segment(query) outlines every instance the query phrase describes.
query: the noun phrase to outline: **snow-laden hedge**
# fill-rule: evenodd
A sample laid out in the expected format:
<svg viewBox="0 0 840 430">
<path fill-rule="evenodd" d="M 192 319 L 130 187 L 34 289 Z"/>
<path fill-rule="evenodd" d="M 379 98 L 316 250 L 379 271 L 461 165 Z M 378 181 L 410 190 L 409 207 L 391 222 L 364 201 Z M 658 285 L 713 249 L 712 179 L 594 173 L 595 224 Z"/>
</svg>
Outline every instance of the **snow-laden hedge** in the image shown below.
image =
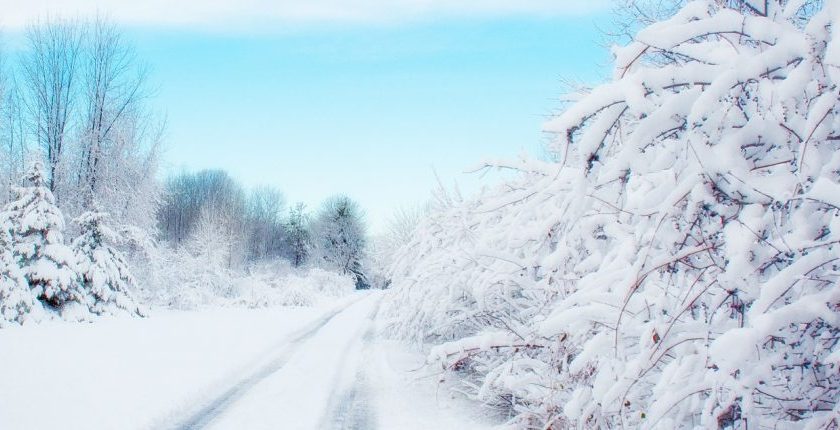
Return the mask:
<svg viewBox="0 0 840 430">
<path fill-rule="evenodd" d="M 521 170 L 520 177 L 468 200 L 443 196 L 393 264 L 393 291 L 383 310 L 393 318 L 392 334 L 437 346 L 430 353 L 431 361 L 459 375 L 477 397 L 506 408 L 519 426 L 537 428 L 838 428 L 840 390 L 840 184 L 840 29 L 840 3 L 831 1 L 703 1 L 690 2 L 670 19 L 642 30 L 631 44 L 617 50 L 614 79 L 580 96 L 547 127 L 558 136 L 550 148 L 558 162 L 526 160 L 506 166 Z"/>
</svg>

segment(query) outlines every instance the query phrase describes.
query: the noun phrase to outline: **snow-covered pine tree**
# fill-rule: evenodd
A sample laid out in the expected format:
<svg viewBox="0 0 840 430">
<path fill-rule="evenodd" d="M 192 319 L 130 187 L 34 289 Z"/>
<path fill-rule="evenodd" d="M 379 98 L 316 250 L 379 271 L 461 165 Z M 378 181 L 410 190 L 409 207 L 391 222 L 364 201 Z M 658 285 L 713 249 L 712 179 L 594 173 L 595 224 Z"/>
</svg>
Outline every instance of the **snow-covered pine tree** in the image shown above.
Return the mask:
<svg viewBox="0 0 840 430">
<path fill-rule="evenodd" d="M 75 257 L 71 248 L 65 245 L 63 236 L 64 220 L 62 213 L 56 205 L 52 192 L 48 189 L 44 174 L 45 170 L 41 160 L 31 163 L 24 180 L 30 185 L 16 188 L 16 199 L 6 206 L 4 212 L 11 228 L 12 252 L 19 263 L 25 278 L 33 294 L 47 307 L 59 311 L 65 318 L 84 319 L 89 314 L 88 309 L 90 298 L 85 291 L 75 269 Z"/>
<path fill-rule="evenodd" d="M 840 418 L 840 163 L 840 2 L 801 0 L 700 0 L 686 3 L 673 17 L 642 29 L 628 46 L 617 49 L 613 80 L 578 95 L 547 128 L 557 135 L 549 149 L 556 163 L 527 159 L 506 165 L 522 171 L 521 176 L 469 200 L 443 202 L 421 225 L 394 265 L 394 291 L 383 311 L 394 316 L 393 332 L 419 341 L 441 343 L 429 357 L 465 379 L 475 397 L 506 408 L 522 428 L 839 428 Z"/>
<path fill-rule="evenodd" d="M 11 237 L 8 226 L 5 222 L 0 225 L 0 328 L 12 323 L 21 324 L 30 320 L 38 320 L 42 317 L 43 309 L 40 303 L 34 297 L 18 264 L 11 251 Z"/>
<path fill-rule="evenodd" d="M 108 214 L 95 211 L 90 211 L 84 213 L 73 221 L 80 227 L 81 234 L 73 241 L 73 249 L 77 258 L 77 269 L 86 290 L 91 296 L 91 311 L 96 314 L 112 314 L 125 313 L 144 317 L 145 313 L 137 304 L 131 294 L 134 284 L 134 279 L 125 259 L 119 251 L 109 244 L 120 241 L 119 235 L 107 225 Z"/>
</svg>

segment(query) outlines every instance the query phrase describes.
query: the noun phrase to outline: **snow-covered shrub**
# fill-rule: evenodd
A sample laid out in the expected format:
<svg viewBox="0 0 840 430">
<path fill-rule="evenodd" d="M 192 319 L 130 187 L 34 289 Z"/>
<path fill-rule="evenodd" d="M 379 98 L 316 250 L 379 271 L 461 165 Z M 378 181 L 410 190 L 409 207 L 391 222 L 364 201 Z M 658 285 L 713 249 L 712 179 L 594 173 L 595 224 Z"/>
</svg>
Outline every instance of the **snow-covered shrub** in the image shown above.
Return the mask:
<svg viewBox="0 0 840 430">
<path fill-rule="evenodd" d="M 301 282 L 321 296 L 332 298 L 342 297 L 353 292 L 355 288 L 355 277 L 350 274 L 344 275 L 316 268 L 311 268 L 299 277 Z"/>
<path fill-rule="evenodd" d="M 239 279 L 237 283 L 237 303 L 252 307 L 281 306 L 314 306 L 327 303 L 348 295 L 355 291 L 355 279 L 350 275 L 344 275 L 315 268 L 305 270 L 294 270 L 283 273 L 271 272 L 258 272 L 247 277 Z"/>
<path fill-rule="evenodd" d="M 192 309 L 208 305 L 226 303 L 234 296 L 233 287 L 237 272 L 231 269 L 231 249 L 227 232 L 221 221 L 207 213 L 201 216 L 193 232 L 184 245 L 174 249 L 163 246 L 154 253 L 154 265 L 153 288 L 148 288 L 144 295 L 150 295 L 152 303 L 180 309 Z"/>
<path fill-rule="evenodd" d="M 387 222 L 385 232 L 372 238 L 368 241 L 364 266 L 368 268 L 368 278 L 373 288 L 382 289 L 389 288 L 391 281 L 391 276 L 390 272 L 394 257 L 399 249 L 411 241 L 414 236 L 415 228 L 427 213 L 427 207 L 423 206 L 412 208 L 401 208 L 396 211 Z"/>
<path fill-rule="evenodd" d="M 222 264 L 208 264 L 208 256 L 205 252 L 194 256 L 195 247 L 183 247 L 175 250 L 163 246 L 151 254 L 150 263 L 154 266 L 150 270 L 149 284 L 140 289 L 145 303 L 178 309 L 193 309 L 211 306 L 241 306 L 253 308 L 272 306 L 313 306 L 327 303 L 354 292 L 354 277 L 316 268 L 293 268 L 291 262 L 280 260 L 270 263 L 264 262 L 249 267 L 247 272 L 226 269 Z"/>
<path fill-rule="evenodd" d="M 46 186 L 43 165 L 40 160 L 34 162 L 29 169 L 25 179 L 30 185 L 16 189 L 16 199 L 7 204 L 4 210 L 3 217 L 11 228 L 12 251 L 34 296 L 50 308 L 60 311 L 63 316 L 72 319 L 85 319 L 90 302 L 90 298 L 84 290 L 75 266 L 75 257 L 71 248 L 65 245 L 63 237 L 64 223 L 63 215 L 56 205 L 53 195 Z"/>
<path fill-rule="evenodd" d="M 229 299 L 233 297 L 233 286 L 237 275 L 223 265 L 210 264 L 207 254 L 193 254 L 187 246 L 175 250 L 164 248 L 159 250 L 154 261 L 156 267 L 152 279 L 153 286 L 145 289 L 144 294 L 152 304 L 180 309 L 194 309 L 206 306 L 227 303 Z"/>
<path fill-rule="evenodd" d="M 97 314 L 108 314 L 127 313 L 138 316 L 142 316 L 146 313 L 138 306 L 131 294 L 135 282 L 128 265 L 121 253 L 109 244 L 119 242 L 119 236 L 106 224 L 107 214 L 100 212 L 86 212 L 73 221 L 80 226 L 81 234 L 73 242 L 73 248 L 77 258 L 77 267 L 85 288 L 92 297 L 91 311 Z"/>
<path fill-rule="evenodd" d="M 558 136 L 549 148 L 557 162 L 525 160 L 509 166 L 521 169 L 521 177 L 467 201 L 442 198 L 394 264 L 394 290 L 384 312 L 394 318 L 392 333 L 418 341 L 440 343 L 429 357 L 464 377 L 477 397 L 507 408 L 516 424 L 537 428 L 838 428 L 840 387 L 840 184 L 840 34 L 840 6 L 837 2 L 701 0 L 687 3 L 674 17 L 643 29 L 628 46 L 617 49 L 614 79 L 580 96 L 547 127 Z"/>
</svg>

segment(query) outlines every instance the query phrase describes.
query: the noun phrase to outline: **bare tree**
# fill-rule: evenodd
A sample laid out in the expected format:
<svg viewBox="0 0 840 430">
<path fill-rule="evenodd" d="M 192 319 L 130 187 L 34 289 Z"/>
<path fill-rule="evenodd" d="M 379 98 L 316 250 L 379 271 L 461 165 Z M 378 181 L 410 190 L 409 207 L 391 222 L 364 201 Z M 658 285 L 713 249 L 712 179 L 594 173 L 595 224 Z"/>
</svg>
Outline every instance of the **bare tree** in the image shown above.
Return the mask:
<svg viewBox="0 0 840 430">
<path fill-rule="evenodd" d="M 282 245 L 283 235 L 283 226 L 281 220 L 281 214 L 284 204 L 283 194 L 275 188 L 268 186 L 261 186 L 252 190 L 248 198 L 246 220 L 249 229 L 248 248 L 248 258 L 253 261 L 278 256 Z"/>
<path fill-rule="evenodd" d="M 2 162 L 6 175 L 3 181 L 3 199 L 9 201 L 14 198 L 13 187 L 19 184 L 25 170 L 26 144 L 26 136 L 21 106 L 22 102 L 13 73 L 8 75 L 4 59 L 0 57 L 0 70 L 3 74 L 0 78 L 0 128 L 0 142 L 2 142 Z"/>
<path fill-rule="evenodd" d="M 27 135 L 25 127 L 23 109 L 23 102 L 18 88 L 13 79 L 8 87 L 8 91 L 5 91 L 5 103 L 3 107 L 4 143 L 8 155 L 9 191 L 11 195 L 11 186 L 20 181 L 18 178 L 22 176 L 26 166 L 27 146 L 26 141 Z"/>
<path fill-rule="evenodd" d="M 89 208 L 97 194 L 98 183 L 101 179 L 100 163 L 114 144 L 115 136 L 120 130 L 121 123 L 132 122 L 143 96 L 147 73 L 146 68 L 139 64 L 134 47 L 126 41 L 115 25 L 101 18 L 97 18 L 88 25 L 82 58 L 83 93 L 85 108 L 81 140 L 82 158 L 82 168 L 81 177 L 85 208 Z"/>
<path fill-rule="evenodd" d="M 242 187 L 223 170 L 204 170 L 196 173 L 183 173 L 170 178 L 166 186 L 165 201 L 158 213 L 159 226 L 162 237 L 175 244 L 183 244 L 192 237 L 202 217 L 209 218 L 212 222 L 225 236 L 225 242 L 228 247 L 228 267 L 232 268 L 244 260 L 246 223 L 246 198 Z"/>
<path fill-rule="evenodd" d="M 71 123 L 76 100 L 76 84 L 83 37 L 83 29 L 76 21 L 64 20 L 49 20 L 27 27 L 26 34 L 28 49 L 21 59 L 22 83 L 28 92 L 27 100 L 31 127 L 38 145 L 43 149 L 47 159 L 47 187 L 55 192 L 57 168 L 61 160 Z"/>
</svg>

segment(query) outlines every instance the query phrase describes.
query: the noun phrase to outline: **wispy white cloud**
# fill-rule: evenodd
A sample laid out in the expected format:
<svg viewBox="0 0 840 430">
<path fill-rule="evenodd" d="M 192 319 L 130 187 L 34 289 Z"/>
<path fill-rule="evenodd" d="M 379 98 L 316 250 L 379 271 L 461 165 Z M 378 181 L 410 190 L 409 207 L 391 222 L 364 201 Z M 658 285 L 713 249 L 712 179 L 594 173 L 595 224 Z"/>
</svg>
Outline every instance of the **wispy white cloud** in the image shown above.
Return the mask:
<svg viewBox="0 0 840 430">
<path fill-rule="evenodd" d="M 98 13 L 124 24 L 143 26 L 186 26 L 220 28 L 233 28 L 252 25 L 261 27 L 284 24 L 367 22 L 394 22 L 450 16 L 559 15 L 584 14 L 608 8 L 608 0 L 241 0 L 0 0 L 0 23 L 5 29 L 18 30 L 39 17 L 50 16 L 87 17 Z"/>
</svg>

